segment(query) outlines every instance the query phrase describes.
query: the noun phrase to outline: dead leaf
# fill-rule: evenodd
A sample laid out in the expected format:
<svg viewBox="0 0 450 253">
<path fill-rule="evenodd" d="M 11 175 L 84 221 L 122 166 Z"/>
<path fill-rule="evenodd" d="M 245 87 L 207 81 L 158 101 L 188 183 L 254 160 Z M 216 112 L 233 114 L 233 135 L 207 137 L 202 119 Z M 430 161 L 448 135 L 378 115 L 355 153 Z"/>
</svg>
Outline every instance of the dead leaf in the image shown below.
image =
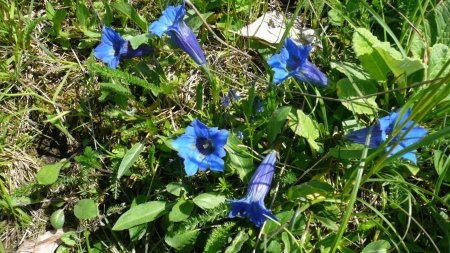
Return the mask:
<svg viewBox="0 0 450 253">
<path fill-rule="evenodd" d="M 48 231 L 45 233 L 38 236 L 37 238 L 24 241 L 20 246 L 17 251 L 19 253 L 50 253 L 54 252 L 61 243 L 60 239 L 62 235 L 67 232 L 62 229 L 57 229 L 59 230 Z"/>
<path fill-rule="evenodd" d="M 286 20 L 284 15 L 280 12 L 275 11 L 271 11 L 266 13 L 259 17 L 259 18 L 249 25 L 244 27 L 237 32 L 240 36 L 257 38 L 263 40 L 272 44 L 280 43 L 283 35 L 286 30 Z M 289 32 L 289 37 L 303 44 L 310 44 L 314 43 L 318 40 L 314 30 L 309 28 L 302 28 L 299 22 L 295 21 L 293 26 Z"/>
</svg>

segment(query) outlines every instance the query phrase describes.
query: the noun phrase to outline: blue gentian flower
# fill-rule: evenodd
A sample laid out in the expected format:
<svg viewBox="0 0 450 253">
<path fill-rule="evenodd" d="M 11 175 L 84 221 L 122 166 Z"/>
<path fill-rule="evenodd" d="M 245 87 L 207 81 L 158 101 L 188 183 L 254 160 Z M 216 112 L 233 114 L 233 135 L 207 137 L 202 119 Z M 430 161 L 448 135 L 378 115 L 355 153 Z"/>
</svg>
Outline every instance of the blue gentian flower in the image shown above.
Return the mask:
<svg viewBox="0 0 450 253">
<path fill-rule="evenodd" d="M 237 136 L 241 141 L 244 137 L 243 132 L 242 131 L 238 131 L 237 134 Z"/>
<path fill-rule="evenodd" d="M 307 59 L 311 50 L 311 45 L 304 45 L 298 44 L 293 40 L 288 37 L 285 41 L 285 47 L 281 49 L 280 54 L 276 54 L 270 57 L 267 62 L 272 68 L 274 72 L 274 78 L 273 82 L 277 84 L 282 82 L 289 77 L 293 76 L 302 82 L 306 82 L 321 86 L 326 86 L 328 83 L 328 79 L 318 68 L 309 61 Z"/>
<path fill-rule="evenodd" d="M 228 91 L 228 93 L 224 95 L 222 102 L 225 107 L 226 107 L 230 106 L 231 100 L 231 98 L 235 100 L 236 101 L 240 99 L 240 95 L 238 91 L 237 93 L 233 88 L 230 88 Z"/>
<path fill-rule="evenodd" d="M 253 101 L 253 107 L 255 108 L 255 112 L 258 113 L 260 113 L 264 111 L 264 104 L 262 100 L 259 96 L 256 96 Z"/>
<path fill-rule="evenodd" d="M 138 57 L 151 53 L 151 49 L 146 45 L 140 45 L 137 49 L 133 49 L 128 41 L 122 38 L 114 29 L 104 26 L 100 44 L 94 49 L 94 56 L 99 59 L 106 63 L 110 67 L 116 69 L 119 63 L 121 57 L 125 58 Z"/>
<path fill-rule="evenodd" d="M 227 200 L 231 202 L 231 211 L 229 215 L 230 218 L 234 218 L 238 213 L 248 218 L 259 228 L 267 219 L 269 217 L 277 221 L 277 219 L 270 210 L 265 207 L 264 200 L 265 196 L 269 193 L 274 171 L 276 160 L 276 152 L 274 151 L 266 156 L 250 180 L 247 191 L 247 195 L 245 198 L 238 200 Z"/>
<path fill-rule="evenodd" d="M 156 21 L 153 22 L 149 27 L 149 31 L 154 34 L 160 37 L 165 33 L 169 35 L 176 45 L 187 53 L 197 64 L 202 65 L 206 64 L 206 60 L 203 52 L 195 36 L 190 28 L 186 24 L 183 20 L 184 16 L 186 12 L 185 10 L 184 1 L 183 4 L 178 6 L 169 6 L 163 11 L 163 15 Z"/>
<path fill-rule="evenodd" d="M 400 110 L 382 118 L 378 120 L 379 124 L 354 131 L 348 134 L 346 138 L 356 143 L 365 144 L 366 137 L 372 128 L 369 146 L 371 148 L 376 148 L 386 141 L 389 135 L 391 135 L 396 128 L 404 124 L 411 113 L 411 109 L 409 107 L 402 116 L 400 114 Z M 419 141 L 425 136 L 428 130 L 418 126 L 413 126 L 415 123 L 412 121 L 408 121 L 394 138 L 393 137 L 387 145 L 386 151 L 391 150 L 392 146 L 396 145 L 388 156 L 390 156 Z M 409 152 L 400 156 L 416 164 L 417 162 L 416 156 L 414 152 Z M 414 127 L 401 139 L 400 139 L 411 126 Z"/>
<path fill-rule="evenodd" d="M 215 171 L 224 171 L 224 163 L 223 158 L 226 154 L 224 147 L 227 142 L 229 132 L 225 129 L 220 130 L 216 127 L 212 128 L 208 128 L 205 124 L 196 119 L 194 119 L 191 126 L 187 127 L 185 133 L 172 142 L 172 146 L 178 151 L 178 155 L 184 159 L 185 170 L 188 176 L 194 175 L 197 171 L 199 169 L 203 171 L 209 168 Z"/>
</svg>

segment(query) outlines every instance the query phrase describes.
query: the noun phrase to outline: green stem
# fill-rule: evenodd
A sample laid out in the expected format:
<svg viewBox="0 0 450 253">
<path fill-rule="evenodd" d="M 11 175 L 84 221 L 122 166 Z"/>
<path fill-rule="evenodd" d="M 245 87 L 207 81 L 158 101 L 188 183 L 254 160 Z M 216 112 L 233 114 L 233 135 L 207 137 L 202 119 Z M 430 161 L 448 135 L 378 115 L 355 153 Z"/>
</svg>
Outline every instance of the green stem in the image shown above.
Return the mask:
<svg viewBox="0 0 450 253">
<path fill-rule="evenodd" d="M 347 227 L 348 222 L 353 211 L 353 209 L 357 196 L 358 191 L 360 186 L 362 177 L 364 170 L 365 164 L 365 160 L 367 156 L 368 150 L 368 146 L 370 142 L 372 130 L 373 127 L 371 127 L 365 141 L 365 148 L 363 151 L 358 170 L 353 188 L 351 193 L 350 198 L 345 211 L 342 221 L 337 234 L 333 243 L 330 253 L 334 253 L 336 251 L 340 241 Z M 352 183 L 352 180 L 349 180 L 348 183 Z"/>
</svg>

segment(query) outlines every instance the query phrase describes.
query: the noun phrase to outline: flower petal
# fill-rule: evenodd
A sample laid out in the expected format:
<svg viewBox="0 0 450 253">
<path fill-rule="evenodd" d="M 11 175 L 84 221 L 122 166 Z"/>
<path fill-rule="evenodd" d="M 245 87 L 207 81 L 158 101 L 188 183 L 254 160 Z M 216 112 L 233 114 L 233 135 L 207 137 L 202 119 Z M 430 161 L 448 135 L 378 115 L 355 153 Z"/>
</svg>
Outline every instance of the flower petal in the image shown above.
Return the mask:
<svg viewBox="0 0 450 253">
<path fill-rule="evenodd" d="M 367 135 L 369 134 L 371 128 L 372 128 L 371 135 L 371 137 L 369 145 L 370 148 L 377 148 L 384 140 L 381 135 L 380 124 L 379 126 L 378 124 L 371 127 L 368 127 L 354 131 L 346 135 L 345 139 L 346 138 L 356 143 L 363 144 L 365 144 Z"/>
<path fill-rule="evenodd" d="M 287 66 L 288 70 L 292 70 L 296 69 L 304 64 L 307 59 L 312 48 L 310 45 L 304 45 L 298 44 L 293 40 L 289 38 L 285 40 L 285 46 L 289 54 L 289 58 L 287 60 Z"/>
<path fill-rule="evenodd" d="M 204 157 L 204 158 L 199 165 L 199 166 L 201 170 L 205 170 L 208 168 L 212 170 L 217 171 L 223 172 L 224 170 L 224 160 L 214 154 L 211 154 Z"/>
<path fill-rule="evenodd" d="M 293 76 L 300 80 L 304 82 L 308 82 L 313 84 L 323 86 L 327 86 L 328 82 L 327 78 L 317 67 L 307 60 L 306 60 L 304 64 L 296 70 L 292 72 Z"/>
</svg>

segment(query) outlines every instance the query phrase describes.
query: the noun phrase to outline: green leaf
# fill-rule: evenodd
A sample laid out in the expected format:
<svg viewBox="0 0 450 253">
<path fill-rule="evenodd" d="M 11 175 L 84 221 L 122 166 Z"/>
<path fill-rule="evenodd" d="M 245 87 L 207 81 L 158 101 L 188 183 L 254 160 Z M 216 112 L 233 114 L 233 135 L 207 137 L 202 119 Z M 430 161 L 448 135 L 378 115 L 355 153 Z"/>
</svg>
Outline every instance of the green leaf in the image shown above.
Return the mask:
<svg viewBox="0 0 450 253">
<path fill-rule="evenodd" d="M 45 5 L 46 13 L 47 18 L 51 21 L 52 21 L 55 15 L 55 11 L 52 5 L 48 0 Z"/>
<path fill-rule="evenodd" d="M 191 231 L 187 231 L 183 233 L 167 233 L 164 239 L 167 244 L 177 250 L 181 250 L 194 244 L 200 232 L 199 228 Z"/>
<path fill-rule="evenodd" d="M 170 193 L 176 196 L 180 196 L 183 193 L 187 193 L 187 191 L 184 185 L 180 183 L 172 182 L 166 185 L 166 190 Z"/>
<path fill-rule="evenodd" d="M 117 2 L 112 4 L 112 7 L 128 18 L 129 18 L 135 22 L 143 31 L 147 31 L 147 21 L 139 15 L 135 9 L 129 4 L 125 2 Z"/>
<path fill-rule="evenodd" d="M 373 78 L 379 81 L 383 81 L 387 80 L 387 72 L 392 71 L 397 80 L 401 81 L 411 74 L 423 68 L 423 64 L 420 59 L 415 59 L 408 57 L 403 57 L 401 53 L 390 46 L 389 42 L 381 42 L 368 30 L 364 28 L 357 28 L 353 36 L 353 48 L 358 58 L 365 69 Z"/>
<path fill-rule="evenodd" d="M 173 207 L 170 213 L 169 214 L 169 221 L 176 222 L 178 222 L 186 220 L 190 215 L 195 205 L 191 202 L 193 201 L 183 200 L 179 200 Z"/>
<path fill-rule="evenodd" d="M 279 108 L 277 111 L 276 110 L 273 114 L 269 122 L 268 121 L 267 130 L 268 140 L 271 145 L 275 140 L 278 134 L 281 132 L 287 117 L 288 117 L 290 111 L 291 111 L 292 107 L 288 106 L 287 106 Z"/>
<path fill-rule="evenodd" d="M 440 71 L 445 67 L 447 68 L 441 72 L 443 73 L 439 77 L 443 77 L 447 75 L 450 71 L 450 66 L 445 64 L 450 58 L 450 51 L 448 46 L 443 44 L 434 44 L 430 49 L 429 61 L 428 74 L 428 79 L 431 80 L 437 78 Z"/>
<path fill-rule="evenodd" d="M 137 143 L 127 152 L 122 160 L 118 170 L 117 179 L 120 179 L 123 175 L 134 163 L 144 149 L 146 147 L 141 143 Z"/>
<path fill-rule="evenodd" d="M 326 217 L 317 216 L 316 214 L 315 218 L 322 224 L 329 229 L 333 231 L 338 231 L 339 227 L 334 221 Z"/>
<path fill-rule="evenodd" d="M 390 245 L 388 241 L 383 240 L 379 240 L 379 241 L 372 242 L 367 245 L 361 252 L 362 253 L 387 253 L 390 248 Z"/>
<path fill-rule="evenodd" d="M 319 151 L 320 149 L 319 145 L 314 141 L 320 136 L 317 122 L 312 119 L 301 110 L 297 110 L 295 115 L 294 113 L 289 113 L 289 119 L 288 124 L 291 129 L 295 134 L 305 138 L 308 142 L 311 148 L 316 151 Z"/>
<path fill-rule="evenodd" d="M 424 20 L 424 22 L 426 29 L 421 29 L 426 32 L 426 36 L 429 43 L 429 45 L 433 45 L 437 43 L 441 43 L 446 45 L 450 45 L 450 1 L 440 1 L 432 11 L 431 10 L 428 18 Z"/>
<path fill-rule="evenodd" d="M 194 198 L 193 200 L 196 205 L 203 209 L 212 209 L 216 207 L 225 202 L 225 198 L 226 199 L 224 195 L 221 195 L 215 192 L 206 192 L 208 193 L 203 193 Z"/>
<path fill-rule="evenodd" d="M 59 209 L 55 211 L 54 211 L 51 216 L 50 219 L 51 224 L 55 229 L 59 229 L 63 227 L 65 220 L 64 210 L 63 209 Z"/>
<path fill-rule="evenodd" d="M 360 61 L 365 70 L 375 79 L 379 81 L 383 81 L 387 80 L 387 73 L 389 72 L 389 68 L 382 57 L 372 46 L 380 41 L 374 36 L 366 29 L 362 28 L 357 28 L 353 35 L 353 39 L 352 43 L 354 51 L 356 55 Z"/>
<path fill-rule="evenodd" d="M 310 182 L 301 183 L 303 184 L 293 186 L 288 190 L 288 194 L 287 195 L 289 200 L 293 201 L 299 198 L 303 198 L 314 199 L 318 197 L 319 196 L 326 196 L 329 194 L 333 193 L 334 189 L 332 186 L 327 183 L 318 181 L 308 181 Z"/>
<path fill-rule="evenodd" d="M 80 3 L 79 5 L 78 3 L 76 10 L 76 14 L 77 20 L 80 25 L 82 29 L 87 29 L 87 28 L 89 24 L 90 16 L 91 14 L 86 6 L 82 3 Z"/>
<path fill-rule="evenodd" d="M 134 36 L 128 39 L 132 48 L 135 49 L 137 49 L 139 46 L 148 42 L 149 36 L 148 34 L 139 34 L 141 35 Z"/>
<path fill-rule="evenodd" d="M 284 224 L 294 215 L 294 211 L 290 210 L 288 211 L 284 211 L 279 213 L 275 215 L 278 219 L 278 221 L 276 222 L 270 219 L 267 219 L 266 223 L 263 230 L 263 233 L 267 235 L 270 235 L 277 231 L 279 228 L 280 230 L 280 226 L 279 224 L 283 225 Z"/>
<path fill-rule="evenodd" d="M 367 95 L 372 94 L 377 92 L 376 83 L 371 80 L 360 80 L 352 83 L 348 78 L 344 78 L 339 80 L 337 84 L 337 94 L 340 99 L 352 99 Z M 377 112 L 378 108 L 376 101 L 376 95 L 371 97 L 361 98 L 345 102 L 342 102 L 343 106 L 352 111 L 358 114 L 364 114 L 373 115 Z"/>
<path fill-rule="evenodd" d="M 115 230 L 122 230 L 130 228 L 140 224 L 147 223 L 152 221 L 167 213 L 168 209 L 172 205 L 168 205 L 165 201 L 151 201 L 146 203 L 137 205 L 138 206 L 133 207 L 119 217 L 119 218 L 115 224 L 112 229 Z"/>
<path fill-rule="evenodd" d="M 341 12 L 336 9 L 331 9 L 328 13 L 328 18 L 331 24 L 331 25 L 336 26 L 342 26 L 344 21 L 344 18 Z"/>
<path fill-rule="evenodd" d="M 57 10 L 52 20 L 53 22 L 53 29 L 56 35 L 60 35 L 62 26 L 62 22 L 65 20 L 67 13 L 67 11 L 65 10 Z"/>
<path fill-rule="evenodd" d="M 66 162 L 66 159 L 62 159 L 60 162 L 53 164 L 44 165 L 38 172 L 36 176 L 38 183 L 42 185 L 50 185 L 54 183 L 58 178 L 61 169 L 65 164 L 69 165 L 71 164 Z"/>
<path fill-rule="evenodd" d="M 79 219 L 91 219 L 96 217 L 98 213 L 98 211 L 97 204 L 91 199 L 81 199 L 74 207 L 74 212 L 75 216 Z"/>
<path fill-rule="evenodd" d="M 247 233 L 245 231 L 241 230 L 232 241 L 231 245 L 226 248 L 225 253 L 236 253 L 241 252 L 242 245 L 249 239 L 249 237 Z"/>
<path fill-rule="evenodd" d="M 119 83 L 99 83 L 103 90 L 104 89 L 110 90 L 126 97 L 134 99 L 134 97 L 129 89 L 125 86 Z"/>
<path fill-rule="evenodd" d="M 247 183 L 251 175 L 250 173 L 254 170 L 253 159 L 251 155 L 245 148 L 238 146 L 241 143 L 238 137 L 233 134 L 229 134 L 228 141 L 225 148 L 230 158 L 230 162 L 228 164 L 232 169 L 236 170 L 240 178 L 243 182 Z"/>
</svg>

